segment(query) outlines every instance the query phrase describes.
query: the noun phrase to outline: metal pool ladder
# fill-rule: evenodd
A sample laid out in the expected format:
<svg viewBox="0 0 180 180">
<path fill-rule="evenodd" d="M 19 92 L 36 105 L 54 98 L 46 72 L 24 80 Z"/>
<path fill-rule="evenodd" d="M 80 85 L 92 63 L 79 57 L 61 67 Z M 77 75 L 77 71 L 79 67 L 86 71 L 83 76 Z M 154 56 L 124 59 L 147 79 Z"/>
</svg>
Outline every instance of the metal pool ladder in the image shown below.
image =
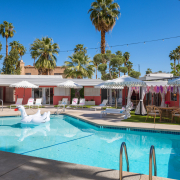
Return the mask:
<svg viewBox="0 0 180 180">
<path fill-rule="evenodd" d="M 124 141 L 121 145 L 120 150 L 120 155 L 119 170 L 119 179 L 122 180 L 123 165 L 123 150 L 124 148 L 126 158 L 127 166 L 127 172 L 129 172 L 129 163 L 127 151 L 126 143 Z"/>
<path fill-rule="evenodd" d="M 2 101 L 2 112 L 3 110 L 3 100 L 1 98 L 0 101 Z"/>
<path fill-rule="evenodd" d="M 152 145 L 150 149 L 149 162 L 149 180 L 152 180 L 152 158 L 153 156 L 154 170 L 154 176 L 157 176 L 157 171 L 156 162 L 155 151 L 155 147 Z"/>
</svg>

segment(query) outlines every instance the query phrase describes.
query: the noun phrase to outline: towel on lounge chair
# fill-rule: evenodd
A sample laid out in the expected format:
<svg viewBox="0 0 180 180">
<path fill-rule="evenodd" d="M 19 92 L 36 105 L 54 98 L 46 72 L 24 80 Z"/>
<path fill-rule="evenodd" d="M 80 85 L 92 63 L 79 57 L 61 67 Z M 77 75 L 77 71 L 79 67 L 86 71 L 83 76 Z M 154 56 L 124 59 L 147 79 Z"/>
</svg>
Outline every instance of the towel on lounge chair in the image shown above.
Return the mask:
<svg viewBox="0 0 180 180">
<path fill-rule="evenodd" d="M 63 106 L 67 105 L 68 99 L 69 98 L 63 98 L 61 104 L 58 104 L 58 106 Z"/>
<path fill-rule="evenodd" d="M 32 106 L 33 106 L 34 100 L 34 98 L 30 98 L 29 97 L 28 102 L 25 106 L 29 106 L 29 110 L 31 105 Z"/>
</svg>

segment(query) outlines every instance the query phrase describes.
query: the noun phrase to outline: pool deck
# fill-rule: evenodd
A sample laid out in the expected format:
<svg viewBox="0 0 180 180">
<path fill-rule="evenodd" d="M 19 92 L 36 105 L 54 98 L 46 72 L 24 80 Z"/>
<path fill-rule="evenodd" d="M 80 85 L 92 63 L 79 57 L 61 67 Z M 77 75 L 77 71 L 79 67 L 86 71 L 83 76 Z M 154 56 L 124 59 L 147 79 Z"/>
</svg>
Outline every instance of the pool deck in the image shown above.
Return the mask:
<svg viewBox="0 0 180 180">
<path fill-rule="evenodd" d="M 119 171 L 115 170 L 101 168 L 83 165 L 68 163 L 59 161 L 51 160 L 40 158 L 33 157 L 24 155 L 20 155 L 12 153 L 0 151 L 0 180 L 118 180 L 119 178 Z M 147 180 L 150 178 L 146 175 L 136 174 L 134 173 L 123 172 L 123 180 Z M 171 179 L 157 177 L 153 177 L 153 180 L 169 180 Z"/>
</svg>

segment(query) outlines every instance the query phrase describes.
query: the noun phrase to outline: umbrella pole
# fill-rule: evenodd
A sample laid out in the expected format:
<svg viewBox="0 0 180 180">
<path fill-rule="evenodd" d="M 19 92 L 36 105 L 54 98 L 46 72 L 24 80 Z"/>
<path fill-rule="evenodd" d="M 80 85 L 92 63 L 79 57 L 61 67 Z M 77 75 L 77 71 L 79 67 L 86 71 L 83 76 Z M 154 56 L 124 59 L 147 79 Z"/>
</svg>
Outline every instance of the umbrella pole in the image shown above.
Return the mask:
<svg viewBox="0 0 180 180">
<path fill-rule="evenodd" d="M 24 103 L 25 91 L 25 87 L 24 90 L 23 102 Z"/>
</svg>

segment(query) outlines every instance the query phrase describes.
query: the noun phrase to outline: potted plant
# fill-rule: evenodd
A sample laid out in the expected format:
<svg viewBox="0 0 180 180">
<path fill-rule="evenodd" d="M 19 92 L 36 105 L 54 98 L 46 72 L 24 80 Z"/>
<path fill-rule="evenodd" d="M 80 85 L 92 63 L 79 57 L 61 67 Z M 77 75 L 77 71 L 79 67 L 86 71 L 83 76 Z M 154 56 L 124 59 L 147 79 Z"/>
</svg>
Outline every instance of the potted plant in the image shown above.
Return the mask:
<svg viewBox="0 0 180 180">
<path fill-rule="evenodd" d="M 167 106 L 168 107 L 169 107 L 170 101 L 165 101 L 165 103 Z"/>
</svg>

